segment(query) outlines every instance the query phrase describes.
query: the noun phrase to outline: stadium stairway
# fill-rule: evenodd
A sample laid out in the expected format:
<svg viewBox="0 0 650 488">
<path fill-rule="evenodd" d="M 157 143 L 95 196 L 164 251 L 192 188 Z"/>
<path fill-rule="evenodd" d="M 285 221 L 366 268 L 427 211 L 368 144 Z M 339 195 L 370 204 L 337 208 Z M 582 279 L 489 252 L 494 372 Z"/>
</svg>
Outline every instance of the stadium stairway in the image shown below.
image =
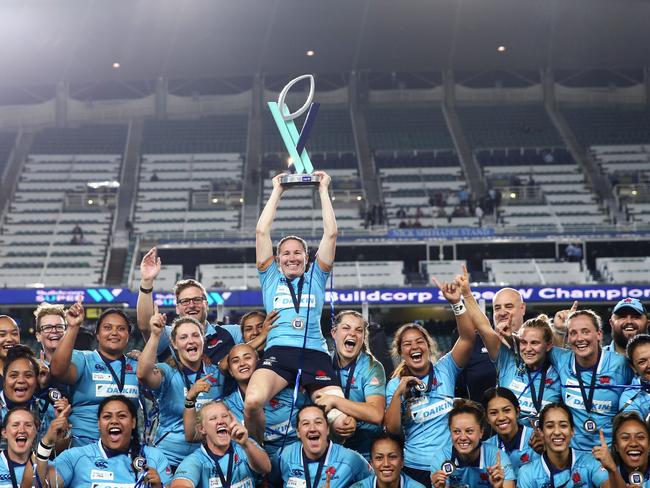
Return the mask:
<svg viewBox="0 0 650 488">
<path fill-rule="evenodd" d="M 582 169 L 593 189 L 602 200 L 604 204 L 612 214 L 616 216 L 616 221 L 621 222 L 625 221 L 625 217 L 622 211 L 617 206 L 611 183 L 601 172 L 597 164 L 587 151 L 581 146 L 566 120 L 550 97 L 546 97 L 545 107 L 548 115 L 560 134 L 566 146 Z"/>
<path fill-rule="evenodd" d="M 144 124 L 143 120 L 135 120 L 130 122 L 120 179 L 120 187 L 116 218 L 113 223 L 113 237 L 110 242 L 110 246 L 107 257 L 108 265 L 105 280 L 107 285 L 121 285 L 127 254 L 130 239 L 125 224 L 130 218 L 134 203 L 139 172 L 141 150 Z"/>
<path fill-rule="evenodd" d="M 0 209 L 6 209 L 13 196 L 21 170 L 22 165 L 30 151 L 34 140 L 34 132 L 29 130 L 24 129 L 17 135 L 13 151 L 6 166 L 2 183 L 2 189 L 0 197 Z"/>
<path fill-rule="evenodd" d="M 481 176 L 482 172 L 476 160 L 473 155 L 472 149 L 466 137 L 457 113 L 455 109 L 454 86 L 453 74 L 448 70 L 444 75 L 445 93 L 445 99 L 442 105 L 442 111 L 459 157 L 459 161 L 463 171 L 470 190 L 475 195 L 484 195 L 487 191 L 484 179 Z"/>
</svg>

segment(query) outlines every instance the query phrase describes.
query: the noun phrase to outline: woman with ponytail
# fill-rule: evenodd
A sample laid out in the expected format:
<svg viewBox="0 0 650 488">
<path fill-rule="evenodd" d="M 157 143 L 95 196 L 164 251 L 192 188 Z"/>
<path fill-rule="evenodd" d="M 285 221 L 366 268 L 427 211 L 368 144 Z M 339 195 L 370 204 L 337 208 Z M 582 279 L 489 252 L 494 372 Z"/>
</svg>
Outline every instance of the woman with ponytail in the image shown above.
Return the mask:
<svg viewBox="0 0 650 488">
<path fill-rule="evenodd" d="M 198 448 L 200 444 L 186 441 L 183 423 L 183 414 L 185 409 L 200 409 L 203 404 L 223 394 L 223 377 L 216 365 L 209 364 L 203 356 L 204 346 L 203 330 L 200 323 L 194 318 L 186 316 L 177 319 L 173 322 L 171 332 L 171 343 L 174 351 L 167 363 L 156 363 L 156 355 L 159 342 L 165 326 L 166 316 L 156 310 L 150 321 L 150 336 L 139 358 L 137 372 L 137 376 L 146 387 L 152 389 L 160 408 L 160 415 L 155 444 L 165 453 L 173 468 L 177 467 L 184 458 Z M 198 380 L 204 388 L 198 393 L 194 387 Z"/>
</svg>

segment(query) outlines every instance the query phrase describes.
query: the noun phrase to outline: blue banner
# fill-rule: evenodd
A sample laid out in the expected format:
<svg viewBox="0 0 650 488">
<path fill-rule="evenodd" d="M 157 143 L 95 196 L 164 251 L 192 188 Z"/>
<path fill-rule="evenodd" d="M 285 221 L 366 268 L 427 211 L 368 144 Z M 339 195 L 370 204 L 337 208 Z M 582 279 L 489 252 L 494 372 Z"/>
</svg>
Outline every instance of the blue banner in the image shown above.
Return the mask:
<svg viewBox="0 0 650 488">
<path fill-rule="evenodd" d="M 0 289 L 0 305 L 36 305 L 42 302 L 73 304 L 80 296 L 86 306 L 111 306 L 135 308 L 138 294 L 131 290 L 119 288 L 86 288 L 66 289 L 45 288 L 41 289 Z M 561 286 L 523 286 L 517 287 L 526 303 L 552 303 L 577 301 L 591 303 L 615 302 L 626 297 L 650 300 L 650 285 L 565 285 Z M 326 303 L 333 299 L 336 306 L 357 305 L 367 301 L 370 305 L 418 305 L 422 306 L 447 303 L 437 288 L 364 288 L 355 290 L 338 289 L 326 292 Z M 262 295 L 260 290 L 210 290 L 207 297 L 209 306 L 222 305 L 233 308 L 262 307 Z M 479 286 L 473 289 L 474 297 L 490 302 L 500 287 Z M 153 298 L 160 307 L 175 307 L 175 297 L 173 293 L 153 292 Z"/>
<path fill-rule="evenodd" d="M 491 237 L 496 234 L 495 229 L 491 227 L 447 227 L 443 228 L 424 228 L 402 229 L 390 229 L 387 233 L 387 238 L 431 239 L 475 238 Z"/>
</svg>

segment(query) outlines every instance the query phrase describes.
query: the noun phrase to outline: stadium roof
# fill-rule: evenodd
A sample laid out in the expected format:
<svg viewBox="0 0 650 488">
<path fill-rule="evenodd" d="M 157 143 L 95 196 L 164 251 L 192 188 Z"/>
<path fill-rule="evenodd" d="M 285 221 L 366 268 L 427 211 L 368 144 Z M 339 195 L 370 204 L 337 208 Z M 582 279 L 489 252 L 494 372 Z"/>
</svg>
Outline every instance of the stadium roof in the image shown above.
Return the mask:
<svg viewBox="0 0 650 488">
<path fill-rule="evenodd" d="M 557 69 L 634 68 L 650 65 L 650 1 L 644 0 L 4 0 L 0 5 L 0 32 L 1 86 L 48 84 L 63 80 L 78 82 L 154 80 L 161 75 L 171 79 L 251 75 L 258 72 L 270 74 L 314 72 L 335 73 L 364 70 L 379 72 L 404 71 L 432 71 L 450 67 L 467 70 L 500 69 L 534 69 L 551 65 Z M 312 57 L 305 55 L 309 49 L 315 51 Z M 505 46 L 505 51 L 499 53 L 498 46 Z"/>
</svg>

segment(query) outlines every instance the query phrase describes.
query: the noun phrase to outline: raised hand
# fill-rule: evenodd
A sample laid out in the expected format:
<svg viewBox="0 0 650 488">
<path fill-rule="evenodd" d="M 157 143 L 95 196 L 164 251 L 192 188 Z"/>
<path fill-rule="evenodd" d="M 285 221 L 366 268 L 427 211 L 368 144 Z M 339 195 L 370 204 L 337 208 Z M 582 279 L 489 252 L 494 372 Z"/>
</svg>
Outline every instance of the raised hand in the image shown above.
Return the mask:
<svg viewBox="0 0 650 488">
<path fill-rule="evenodd" d="M 617 468 L 615 461 L 614 461 L 608 446 L 602 429 L 600 429 L 600 444 L 593 447 L 592 452 L 593 456 L 601 463 L 602 467 L 611 472 L 615 472 Z"/>
<path fill-rule="evenodd" d="M 150 320 L 150 332 L 151 334 L 159 337 L 162 333 L 166 324 L 167 319 L 166 314 L 159 313 L 158 305 L 154 303 L 154 312 Z"/>
<path fill-rule="evenodd" d="M 320 178 L 319 190 L 328 189 L 331 183 L 331 177 L 325 172 L 321 170 L 313 171 L 313 175 L 321 177 Z"/>
<path fill-rule="evenodd" d="M 471 296 L 471 290 L 469 282 L 469 274 L 467 268 L 464 263 L 462 266 L 462 273 L 455 277 L 455 281 L 456 285 L 460 288 L 461 294 L 464 296 Z"/>
<path fill-rule="evenodd" d="M 425 385 L 419 378 L 412 376 L 403 376 L 400 380 L 396 389 L 393 395 L 398 395 L 403 396 L 406 390 L 408 382 L 414 381 L 420 384 Z"/>
<path fill-rule="evenodd" d="M 553 321 L 553 325 L 556 330 L 561 331 L 566 331 L 567 327 L 567 320 L 569 315 L 574 312 L 578 309 L 578 302 L 579 301 L 575 300 L 571 308 L 558 311 L 555 315 Z"/>
<path fill-rule="evenodd" d="M 431 475 L 431 479 L 433 488 L 445 488 L 446 484 L 447 476 L 442 470 L 438 470 Z"/>
<path fill-rule="evenodd" d="M 432 280 L 435 285 L 439 288 L 445 298 L 449 303 L 454 304 L 459 303 L 461 299 L 461 290 L 459 286 L 457 286 L 456 282 L 449 283 L 445 282 L 439 282 L 436 278 L 432 276 Z"/>
<path fill-rule="evenodd" d="M 504 480 L 504 473 L 502 465 L 501 467 L 500 452 L 502 451 L 497 451 L 496 458 L 496 462 L 493 466 L 488 466 L 486 469 L 488 473 L 490 483 L 493 488 L 502 488 Z"/>
<path fill-rule="evenodd" d="M 288 174 L 284 172 L 277 175 L 272 178 L 273 190 L 274 191 L 279 191 L 280 193 L 284 192 L 284 188 L 281 183 L 281 178 L 287 175 Z"/>
<path fill-rule="evenodd" d="M 279 324 L 275 323 L 279 317 L 279 310 L 273 310 L 268 314 L 267 314 L 262 326 L 261 334 L 268 335 L 268 332 L 278 326 Z"/>
<path fill-rule="evenodd" d="M 197 379 L 188 392 L 186 398 L 191 401 L 194 401 L 201 393 L 205 393 L 210 390 L 212 385 L 209 380 L 214 376 L 210 373 L 199 379 Z"/>
<path fill-rule="evenodd" d="M 81 297 L 79 297 L 77 302 L 74 304 L 66 311 L 65 316 L 66 323 L 69 328 L 79 328 L 83 324 L 85 316 L 84 310 Z"/>
<path fill-rule="evenodd" d="M 161 269 L 161 260 L 158 256 L 156 247 L 152 247 L 144 256 L 140 265 L 141 277 L 141 281 L 145 283 L 149 288 L 153 283 L 153 282 L 157 277 Z"/>
<path fill-rule="evenodd" d="M 42 442 L 49 446 L 53 446 L 57 441 L 65 438 L 69 428 L 68 417 L 71 411 L 71 405 L 68 404 L 62 411 L 57 414 L 56 418 L 52 420 L 47 431 L 43 437 Z"/>
<path fill-rule="evenodd" d="M 233 420 L 229 426 L 230 434 L 232 439 L 237 443 L 243 447 L 247 441 L 249 437 L 248 432 L 245 426 L 237 421 L 238 420 Z"/>
<path fill-rule="evenodd" d="M 146 474 L 144 478 L 144 483 L 152 488 L 162 488 L 162 482 L 160 477 L 158 473 L 155 468 L 151 467 L 147 467 Z"/>
</svg>

